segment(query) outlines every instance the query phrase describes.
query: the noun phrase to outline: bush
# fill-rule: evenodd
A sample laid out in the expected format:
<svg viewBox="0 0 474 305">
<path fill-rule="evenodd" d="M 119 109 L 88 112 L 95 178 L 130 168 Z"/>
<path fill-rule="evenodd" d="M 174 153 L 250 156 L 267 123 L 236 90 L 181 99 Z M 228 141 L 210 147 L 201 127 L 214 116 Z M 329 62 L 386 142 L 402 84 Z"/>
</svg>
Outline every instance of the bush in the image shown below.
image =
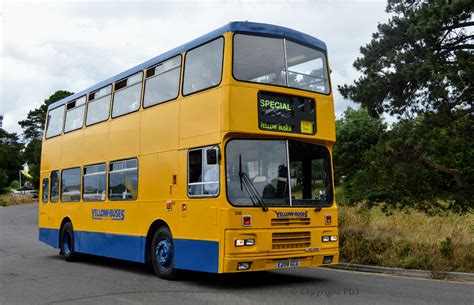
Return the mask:
<svg viewBox="0 0 474 305">
<path fill-rule="evenodd" d="M 0 195 L 0 206 L 7 206 L 31 203 L 37 201 L 31 197 L 33 196 L 27 195 L 19 195 L 7 194 L 5 195 Z"/>
<path fill-rule="evenodd" d="M 21 185 L 20 184 L 17 180 L 13 180 L 10 185 L 11 188 L 16 190 L 20 189 Z"/>
</svg>

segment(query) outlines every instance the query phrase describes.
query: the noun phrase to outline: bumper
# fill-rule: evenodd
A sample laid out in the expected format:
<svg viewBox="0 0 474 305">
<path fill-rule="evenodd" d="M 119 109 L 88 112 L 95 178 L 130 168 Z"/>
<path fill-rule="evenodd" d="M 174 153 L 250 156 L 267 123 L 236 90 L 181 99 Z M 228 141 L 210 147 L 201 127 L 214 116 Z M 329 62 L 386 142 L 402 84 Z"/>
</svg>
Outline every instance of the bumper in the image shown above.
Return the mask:
<svg viewBox="0 0 474 305">
<path fill-rule="evenodd" d="M 321 251 L 309 253 L 281 255 L 261 256 L 238 255 L 226 256 L 224 258 L 223 273 L 239 272 L 256 271 L 273 270 L 277 269 L 277 262 L 290 261 L 299 261 L 299 267 L 306 267 L 327 265 L 338 264 L 339 260 L 339 250 L 321 250 Z M 238 263 L 250 263 L 250 268 L 246 270 L 238 270 Z M 329 263 L 322 261 L 326 258 L 331 257 L 331 262 Z"/>
</svg>

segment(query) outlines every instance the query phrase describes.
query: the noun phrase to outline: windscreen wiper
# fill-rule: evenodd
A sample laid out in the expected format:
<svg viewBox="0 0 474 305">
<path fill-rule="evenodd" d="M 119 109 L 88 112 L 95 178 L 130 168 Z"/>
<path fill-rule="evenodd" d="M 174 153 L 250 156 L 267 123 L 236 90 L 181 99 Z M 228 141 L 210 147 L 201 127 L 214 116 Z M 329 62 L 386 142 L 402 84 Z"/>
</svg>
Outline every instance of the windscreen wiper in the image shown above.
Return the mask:
<svg viewBox="0 0 474 305">
<path fill-rule="evenodd" d="M 328 194 L 332 191 L 331 189 L 332 185 L 329 183 L 327 183 L 326 190 L 324 194 L 320 189 L 320 194 L 321 198 L 319 202 L 316 206 L 315 211 L 319 211 L 318 212 L 322 210 L 322 207 L 326 205 L 327 198 L 327 194 Z"/>
<path fill-rule="evenodd" d="M 316 211 L 318 212 L 322 210 L 322 208 L 326 203 L 326 195 L 321 192 L 323 191 L 320 191 L 320 195 L 321 199 L 319 201 L 316 205 L 315 210 Z"/>
<path fill-rule="evenodd" d="M 257 204 L 261 206 L 263 211 L 268 211 L 268 207 L 264 204 L 263 200 L 256 189 L 247 173 L 242 170 L 242 166 L 241 155 L 239 155 L 239 174 L 241 190 L 243 190 L 243 185 L 249 195 L 251 200 L 254 205 L 258 205 Z"/>
</svg>

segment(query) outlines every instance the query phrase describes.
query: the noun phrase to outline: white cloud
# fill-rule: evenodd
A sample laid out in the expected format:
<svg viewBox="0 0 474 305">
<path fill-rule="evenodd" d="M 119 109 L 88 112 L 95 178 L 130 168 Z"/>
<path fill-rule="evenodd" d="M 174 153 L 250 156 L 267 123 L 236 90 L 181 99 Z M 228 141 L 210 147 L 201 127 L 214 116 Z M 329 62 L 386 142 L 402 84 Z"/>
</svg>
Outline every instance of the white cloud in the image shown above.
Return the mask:
<svg viewBox="0 0 474 305">
<path fill-rule="evenodd" d="M 305 32 L 326 42 L 329 50 L 337 116 L 351 103 L 342 99 L 337 90 L 337 85 L 349 83 L 358 76 L 352 65 L 359 53 L 359 47 L 368 42 L 378 23 L 386 20 L 385 1 L 211 1 L 191 2 L 187 1 L 161 2 L 111 1 L 91 2 L 69 1 L 37 2 L 4 2 L 0 13 L 2 30 L 0 112 L 4 114 L 4 129 L 14 132 L 22 132 L 16 121 L 26 118 L 28 111 L 37 107 L 54 92 L 61 89 L 77 92 L 133 66 L 234 20 L 245 20 L 277 24 Z"/>
</svg>

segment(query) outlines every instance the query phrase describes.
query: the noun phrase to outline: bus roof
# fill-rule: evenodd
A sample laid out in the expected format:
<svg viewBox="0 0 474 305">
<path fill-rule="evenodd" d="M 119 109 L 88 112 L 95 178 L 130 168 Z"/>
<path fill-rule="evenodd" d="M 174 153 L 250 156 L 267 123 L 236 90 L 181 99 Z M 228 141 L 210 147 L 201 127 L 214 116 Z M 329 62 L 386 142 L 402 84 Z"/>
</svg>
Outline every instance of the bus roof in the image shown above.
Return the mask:
<svg viewBox="0 0 474 305">
<path fill-rule="evenodd" d="M 250 22 L 244 22 L 231 22 L 226 25 L 173 49 L 155 57 L 145 62 L 85 89 L 61 100 L 49 105 L 48 110 L 52 109 L 74 100 L 84 95 L 106 86 L 131 75 L 144 69 L 152 66 L 170 58 L 220 36 L 228 32 L 256 34 L 267 36 L 280 37 L 284 37 L 296 42 L 315 47 L 327 53 L 326 43 L 316 38 L 298 31 L 283 27 L 269 24 Z"/>
</svg>

